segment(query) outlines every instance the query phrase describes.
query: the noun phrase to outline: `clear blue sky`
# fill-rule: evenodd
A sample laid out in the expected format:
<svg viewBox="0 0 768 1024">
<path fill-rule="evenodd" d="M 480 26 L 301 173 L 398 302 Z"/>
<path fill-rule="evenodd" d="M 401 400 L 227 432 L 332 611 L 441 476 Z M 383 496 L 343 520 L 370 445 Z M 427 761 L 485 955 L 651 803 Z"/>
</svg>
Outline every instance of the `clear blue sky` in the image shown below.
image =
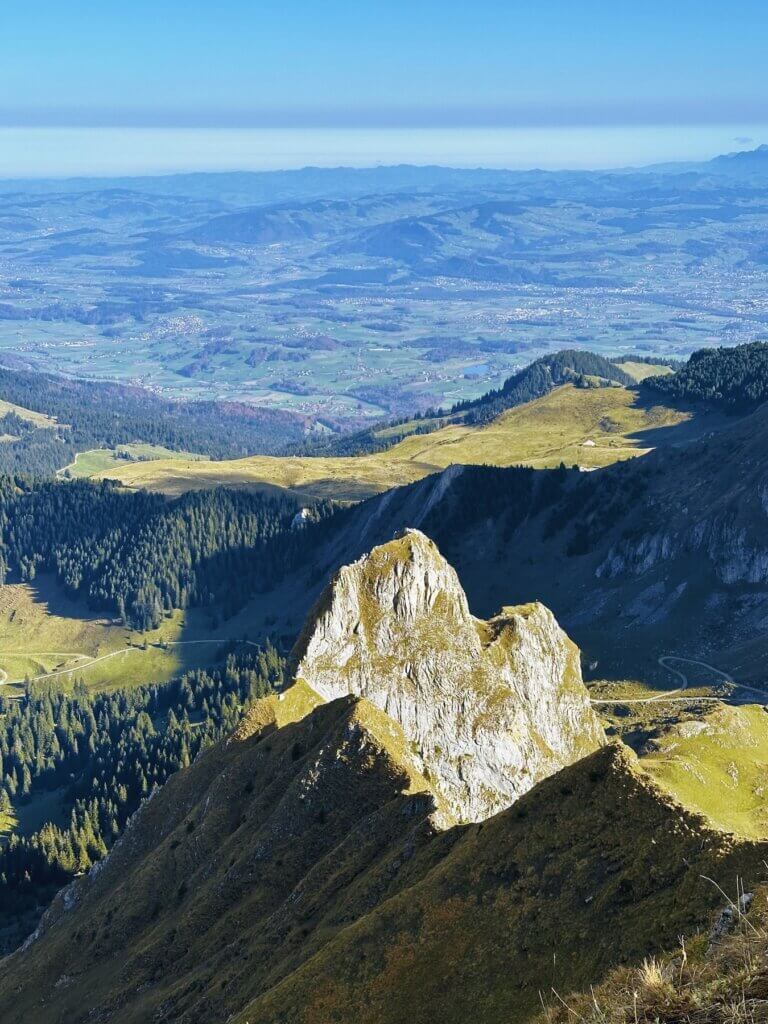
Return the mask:
<svg viewBox="0 0 768 1024">
<path fill-rule="evenodd" d="M 0 127 L 258 128 L 379 129 L 535 128 L 572 126 L 709 125 L 752 125 L 768 122 L 768 22 L 764 1 L 656 0 L 519 0 L 459 2 L 428 0 L 260 0 L 153 0 L 39 0 L 35 3 L 6 0 L 0 7 Z"/>
</svg>

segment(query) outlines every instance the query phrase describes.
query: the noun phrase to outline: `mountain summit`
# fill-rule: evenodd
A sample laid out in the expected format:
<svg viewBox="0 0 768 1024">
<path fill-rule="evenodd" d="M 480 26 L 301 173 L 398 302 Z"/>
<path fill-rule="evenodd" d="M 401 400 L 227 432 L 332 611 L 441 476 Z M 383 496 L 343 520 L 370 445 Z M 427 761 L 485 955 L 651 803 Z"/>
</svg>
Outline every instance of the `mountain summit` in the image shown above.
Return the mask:
<svg viewBox="0 0 768 1024">
<path fill-rule="evenodd" d="M 248 728 L 206 751 L 144 804 L 103 863 L 62 891 L 25 947 L 0 962 L 0 1013 L 4 1024 L 146 1024 L 212 1024 L 325 1024 L 467 1024 L 527 1024 L 540 1009 L 540 993 L 552 986 L 565 993 L 599 983 L 616 963 L 635 963 L 701 925 L 723 897 L 702 875 L 726 887 L 735 877 L 762 878 L 767 847 L 718 835 L 652 785 L 630 752 L 609 744 L 535 787 L 514 806 L 482 824 L 433 829 L 433 801 L 408 759 L 407 745 L 396 725 L 364 699 L 347 698 L 315 707 L 298 722 L 303 687 L 259 703 Z M 278 710 L 274 727 L 255 725 Z"/>
<path fill-rule="evenodd" d="M 765 868 L 766 846 L 717 833 L 658 789 L 626 748 L 604 742 L 579 674 L 578 651 L 541 604 L 506 609 L 486 622 L 473 617 L 454 571 L 426 535 L 410 529 L 337 573 L 310 616 L 294 652 L 294 685 L 255 702 L 231 737 L 206 750 L 141 806 L 106 858 L 60 893 L 23 947 L 0 963 L 0 1012 L 4 1024 L 199 1023 L 227 1020 L 235 1024 L 404 1024 L 527 1023 L 540 1008 L 540 993 L 551 985 L 565 993 L 597 983 L 619 962 L 635 962 L 702 924 L 733 877 L 752 879 Z"/>
<path fill-rule="evenodd" d="M 409 529 L 337 573 L 312 610 L 291 656 L 297 682 L 304 682 L 325 701 L 351 695 L 366 698 L 398 723 L 449 817 L 458 822 L 480 821 L 509 805 L 541 780 L 600 746 L 604 738 L 581 678 L 578 650 L 558 625 L 550 611 L 538 603 L 503 609 L 487 622 L 473 617 L 457 575 L 431 540 L 418 530 Z"/>
</svg>

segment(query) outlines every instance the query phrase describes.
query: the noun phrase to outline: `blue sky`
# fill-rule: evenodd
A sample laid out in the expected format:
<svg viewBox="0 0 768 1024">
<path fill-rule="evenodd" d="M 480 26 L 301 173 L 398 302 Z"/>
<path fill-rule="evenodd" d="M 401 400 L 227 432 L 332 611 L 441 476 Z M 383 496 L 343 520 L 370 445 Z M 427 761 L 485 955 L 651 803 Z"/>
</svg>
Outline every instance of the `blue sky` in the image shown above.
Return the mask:
<svg viewBox="0 0 768 1024">
<path fill-rule="evenodd" d="M 67 161 L 56 159 L 56 130 L 90 129 L 66 138 L 79 140 L 86 171 L 89 147 L 104 148 L 97 131 L 125 129 L 110 136 L 117 165 L 122 148 L 128 163 L 141 163 L 134 146 L 144 144 L 147 169 L 152 169 L 159 137 L 145 129 L 162 129 L 161 151 L 193 130 L 197 143 L 179 149 L 179 169 L 216 158 L 216 132 L 301 132 L 318 140 L 318 162 L 350 150 L 350 132 L 382 131 L 379 163 L 395 153 L 408 155 L 408 141 L 426 132 L 454 133 L 459 159 L 463 128 L 537 137 L 549 147 L 537 162 L 566 161 L 574 128 L 603 140 L 592 153 L 595 163 L 611 164 L 627 148 L 615 140 L 646 137 L 652 125 L 693 127 L 691 156 L 706 134 L 713 146 L 768 123 L 768 22 L 763 3 L 660 0 L 542 0 L 459 3 L 430 0 L 312 0 L 220 0 L 213 2 L 165 0 L 40 0 L 34 5 L 7 0 L 0 7 L 0 174 L 30 164 L 16 149 L 26 139 L 42 174 L 71 170 Z M 684 158 L 684 135 L 676 142 Z M 662 147 L 648 159 L 668 155 Z"/>
</svg>

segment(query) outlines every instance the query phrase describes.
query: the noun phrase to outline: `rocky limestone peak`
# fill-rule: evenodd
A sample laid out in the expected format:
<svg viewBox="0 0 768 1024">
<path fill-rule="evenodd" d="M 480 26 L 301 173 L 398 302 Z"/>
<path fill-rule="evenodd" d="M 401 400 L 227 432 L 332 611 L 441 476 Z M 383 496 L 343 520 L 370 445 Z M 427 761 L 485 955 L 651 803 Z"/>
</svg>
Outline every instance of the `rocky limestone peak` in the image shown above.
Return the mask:
<svg viewBox="0 0 768 1024">
<path fill-rule="evenodd" d="M 550 611 L 538 603 L 503 610 L 487 622 L 473 617 L 457 575 L 430 539 L 417 530 L 410 529 L 337 573 L 311 612 L 291 657 L 297 681 L 308 684 L 322 699 L 331 700 L 350 694 L 365 697 L 398 723 L 449 816 L 461 822 L 482 820 L 509 805 L 542 779 L 598 747 L 604 738 L 581 678 L 578 650 L 558 625 Z"/>
</svg>

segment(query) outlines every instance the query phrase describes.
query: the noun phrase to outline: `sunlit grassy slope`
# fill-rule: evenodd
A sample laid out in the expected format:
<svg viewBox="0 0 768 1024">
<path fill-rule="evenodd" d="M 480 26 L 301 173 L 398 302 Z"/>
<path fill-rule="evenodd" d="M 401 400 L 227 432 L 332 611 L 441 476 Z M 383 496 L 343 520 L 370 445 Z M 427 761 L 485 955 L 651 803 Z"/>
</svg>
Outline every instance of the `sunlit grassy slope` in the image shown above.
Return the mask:
<svg viewBox="0 0 768 1024">
<path fill-rule="evenodd" d="M 75 478 L 93 477 L 97 475 L 114 476 L 114 470 L 127 465 L 127 460 L 119 458 L 119 453 L 125 453 L 135 460 L 151 460 L 160 459 L 167 460 L 182 459 L 186 461 L 204 460 L 208 457 L 189 452 L 176 452 L 162 446 L 138 443 L 120 445 L 115 449 L 96 449 L 76 454 L 74 462 L 60 471 L 60 475 Z"/>
<path fill-rule="evenodd" d="M 615 364 L 636 381 L 639 382 L 650 376 L 659 376 L 671 374 L 673 371 L 671 367 L 663 364 L 647 364 L 647 363 L 628 360 L 628 361 Z"/>
<path fill-rule="evenodd" d="M 659 784 L 686 806 L 703 814 L 717 827 L 750 838 L 765 839 L 768 834 L 768 715 L 762 706 L 749 705 L 738 707 L 721 707 L 698 720 L 683 721 L 671 727 L 651 743 L 652 750 L 642 759 L 642 764 Z"/>
<path fill-rule="evenodd" d="M 704 672 L 691 680 L 692 685 L 683 693 L 676 690 L 665 700 L 665 691 L 675 684 L 669 676 L 653 685 L 632 681 L 599 682 L 590 686 L 590 695 L 605 702 L 615 700 L 617 704 L 603 703 L 596 706 L 611 734 L 619 736 L 639 752 L 641 766 L 665 790 L 686 807 L 703 815 L 713 827 L 751 839 L 768 840 L 768 714 L 761 704 L 728 705 L 712 698 L 728 695 L 730 687 Z"/>
<path fill-rule="evenodd" d="M 216 651 L 218 640 L 206 628 L 201 614 L 176 612 L 156 630 L 142 634 L 127 629 L 90 611 L 83 605 L 68 598 L 52 580 L 42 577 L 33 584 L 9 584 L 0 589 L 0 680 L 9 682 L 44 676 L 64 688 L 81 678 L 89 685 L 101 688 L 167 680 L 185 669 L 209 663 Z M 187 638 L 212 642 L 188 644 L 178 642 Z M 14 687 L 1 685 L 0 692 L 14 692 Z"/>
<path fill-rule="evenodd" d="M 55 419 L 45 415 L 0 399 L 0 416 L 4 416 L 10 413 L 14 414 L 37 427 L 48 428 L 56 426 L 57 424 Z"/>
<path fill-rule="evenodd" d="M 303 501 L 325 496 L 343 500 L 358 500 L 397 485 L 409 483 L 453 464 L 529 465 L 548 468 L 563 462 L 593 469 L 640 454 L 653 446 L 652 430 L 684 422 L 688 415 L 661 405 L 650 407 L 641 405 L 635 392 L 618 387 L 579 390 L 568 384 L 542 398 L 510 410 L 483 427 L 449 426 L 425 435 L 412 435 L 385 452 L 362 456 L 324 458 L 259 456 L 223 462 L 195 462 L 182 459 L 120 464 L 100 474 L 119 479 L 128 487 L 155 489 L 171 494 L 219 485 L 242 486 L 263 490 L 286 489 Z M 633 437 L 639 431 L 648 431 L 648 441 Z"/>
<path fill-rule="evenodd" d="M 14 414 L 31 425 L 37 428 L 52 428 L 57 425 L 56 420 L 52 418 L 6 401 L 0 399 L 0 418 L 9 414 Z M 0 436 L 0 443 L 18 440 L 15 434 L 3 433 Z"/>
</svg>

